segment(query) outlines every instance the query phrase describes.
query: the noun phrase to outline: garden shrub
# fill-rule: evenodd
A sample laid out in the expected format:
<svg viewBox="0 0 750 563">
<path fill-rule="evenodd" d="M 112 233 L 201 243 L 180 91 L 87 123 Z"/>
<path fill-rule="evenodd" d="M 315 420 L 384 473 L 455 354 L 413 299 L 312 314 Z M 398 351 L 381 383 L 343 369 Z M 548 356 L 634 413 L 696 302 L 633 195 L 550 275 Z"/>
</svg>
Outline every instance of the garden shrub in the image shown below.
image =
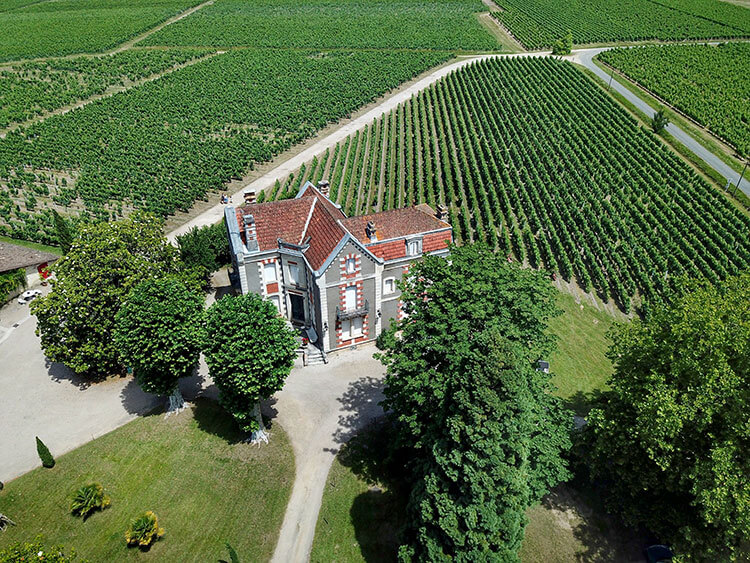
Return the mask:
<svg viewBox="0 0 750 563">
<path fill-rule="evenodd" d="M 158 526 L 158 520 L 156 515 L 153 511 L 148 511 L 133 521 L 125 534 L 125 536 L 128 546 L 138 546 L 141 548 L 148 548 L 152 543 L 160 538 L 164 535 L 164 529 Z"/>
<path fill-rule="evenodd" d="M 71 504 L 71 514 L 83 517 L 84 520 L 92 513 L 97 510 L 102 510 L 111 504 L 111 500 L 104 492 L 102 485 L 98 483 L 92 483 L 78 489 L 74 495 Z"/>
<path fill-rule="evenodd" d="M 45 444 L 36 436 L 36 441 L 37 451 L 44 468 L 51 468 L 55 466 L 55 461 L 51 453 Z"/>
<path fill-rule="evenodd" d="M 19 268 L 19 269 L 0 274 L 0 297 L 2 297 L 2 301 L 0 303 L 5 302 L 12 292 L 21 287 L 25 288 L 27 284 L 25 268 Z"/>
<path fill-rule="evenodd" d="M 19 542 L 4 549 L 0 550 L 0 563 L 17 563 L 35 561 L 44 561 L 50 563 L 68 563 L 76 560 L 82 563 L 87 563 L 82 560 L 77 560 L 75 552 L 71 551 L 69 555 L 66 555 L 62 546 L 57 546 L 47 547 L 41 543 L 41 538 L 38 538 L 30 542 Z"/>
</svg>

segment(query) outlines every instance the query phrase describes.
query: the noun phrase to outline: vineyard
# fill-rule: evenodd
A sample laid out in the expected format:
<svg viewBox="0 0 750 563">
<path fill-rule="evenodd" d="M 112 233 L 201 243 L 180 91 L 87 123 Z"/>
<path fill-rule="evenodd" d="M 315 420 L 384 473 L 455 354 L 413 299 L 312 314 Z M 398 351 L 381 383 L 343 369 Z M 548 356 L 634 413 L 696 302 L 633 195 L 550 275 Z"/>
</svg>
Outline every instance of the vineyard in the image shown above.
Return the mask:
<svg viewBox="0 0 750 563">
<path fill-rule="evenodd" d="M 327 178 L 331 183 L 331 196 L 349 215 L 422 203 L 447 205 L 457 241 L 483 241 L 519 260 L 575 280 L 587 291 L 594 289 L 605 301 L 611 298 L 627 312 L 635 295 L 659 298 L 675 276 L 683 274 L 715 280 L 750 266 L 749 220 L 621 109 L 570 63 L 550 58 L 487 59 L 456 72 L 353 135 L 274 186 L 262 198 L 275 199 L 292 197 L 303 181 Z"/>
<path fill-rule="evenodd" d="M 615 67 L 640 84 L 729 142 L 742 154 L 750 154 L 750 60 L 750 43 L 729 43 L 714 47 L 706 45 L 645 47 L 630 49 L 618 49 L 602 52 L 598 57 L 604 62 Z"/>
<path fill-rule="evenodd" d="M 201 0 L 57 0 L 53 2 L 19 2 L 5 0 L 0 6 L 0 61 L 15 60 L 26 58 L 66 55 L 76 53 L 93 53 L 111 48 L 151 28 L 161 22 L 198 3 Z"/>
<path fill-rule="evenodd" d="M 112 87 L 126 87 L 136 81 L 156 74 L 199 57 L 209 54 L 209 50 L 170 49 L 166 50 L 134 50 L 98 57 L 83 56 L 69 59 L 53 59 L 42 62 L 29 62 L 15 64 L 7 70 L 0 70 L 0 129 L 19 123 L 70 104 L 105 92 Z"/>
<path fill-rule="evenodd" d="M 221 0 L 202 9 L 190 17 L 167 27 L 147 39 L 145 45 L 177 45 L 246 46 L 284 48 L 312 48 L 316 49 L 343 48 L 472 50 L 498 50 L 498 42 L 478 23 L 477 14 L 487 10 L 479 0 L 255 0 Z"/>
<path fill-rule="evenodd" d="M 670 40 L 750 37 L 750 10 L 730 3 L 713 0 L 572 0 L 564 3 L 554 0 L 496 0 L 502 10 L 491 14 L 499 21 L 528 49 L 550 48 L 556 40 L 564 36 L 567 30 L 571 30 L 575 44 L 605 43 L 617 41 Z"/>
<path fill-rule="evenodd" d="M 220 190 L 228 179 L 241 178 L 256 162 L 264 161 L 315 133 L 329 122 L 341 118 L 417 74 L 450 58 L 450 52 L 344 51 L 321 53 L 317 51 L 240 49 L 216 55 L 161 78 L 28 127 L 10 132 L 0 143 L 0 231 L 21 238 L 45 241 L 55 240 L 48 210 L 52 205 L 69 214 L 81 213 L 105 219 L 127 212 L 131 207 L 141 207 L 162 215 L 189 208 L 211 190 Z"/>
</svg>

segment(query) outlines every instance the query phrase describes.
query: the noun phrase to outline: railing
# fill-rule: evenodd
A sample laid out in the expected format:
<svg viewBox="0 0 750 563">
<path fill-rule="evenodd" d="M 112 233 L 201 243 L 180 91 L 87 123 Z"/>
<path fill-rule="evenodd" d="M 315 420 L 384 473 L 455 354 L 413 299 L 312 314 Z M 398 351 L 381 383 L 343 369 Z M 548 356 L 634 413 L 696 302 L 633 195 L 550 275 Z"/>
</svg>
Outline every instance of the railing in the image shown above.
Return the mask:
<svg viewBox="0 0 750 563">
<path fill-rule="evenodd" d="M 336 309 L 336 318 L 339 320 L 347 320 L 352 319 L 358 317 L 366 316 L 369 311 L 369 300 L 366 299 L 363 306 L 359 308 L 355 309 L 347 310 L 343 310 L 337 306 Z"/>
</svg>

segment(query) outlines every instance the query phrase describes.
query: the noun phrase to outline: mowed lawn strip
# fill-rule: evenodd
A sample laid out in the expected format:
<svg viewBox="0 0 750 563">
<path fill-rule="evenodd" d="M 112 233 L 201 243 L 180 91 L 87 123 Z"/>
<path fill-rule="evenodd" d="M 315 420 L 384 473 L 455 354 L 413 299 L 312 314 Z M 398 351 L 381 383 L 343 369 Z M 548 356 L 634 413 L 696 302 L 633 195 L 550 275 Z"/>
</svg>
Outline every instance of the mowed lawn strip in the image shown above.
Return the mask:
<svg viewBox="0 0 750 563">
<path fill-rule="evenodd" d="M 270 445 L 258 448 L 242 442 L 233 420 L 213 401 L 199 399 L 190 409 L 167 418 L 161 413 L 140 418 L 59 458 L 54 469 L 39 468 L 6 484 L 0 495 L 0 510 L 18 524 L 0 536 L 0 548 L 41 535 L 47 544 L 60 544 L 76 550 L 80 557 L 95 562 L 118 561 L 148 558 L 154 561 L 215 561 L 226 556 L 225 542 L 229 542 L 237 551 L 242 561 L 265 561 L 271 558 L 294 478 L 293 454 L 286 434 L 275 424 Z M 166 533 L 146 555 L 138 549 L 126 547 L 124 533 L 131 520 L 148 510 L 154 511 Z M 110 508 L 93 514 L 86 522 L 70 515 L 70 499 L 76 489 L 92 482 L 101 483 L 112 502 Z"/>
<path fill-rule="evenodd" d="M 407 499 L 394 498 L 382 483 L 373 484 L 359 476 L 337 457 L 329 473 L 316 529 L 311 558 L 312 563 L 375 561 L 395 561 L 398 547 L 397 532 Z M 617 556 L 630 551 L 630 534 L 608 518 L 598 507 L 594 507 L 569 485 L 561 485 L 550 496 L 550 501 L 528 510 L 530 522 L 524 543 L 530 546 L 521 551 L 522 561 L 566 561 L 565 557 L 593 553 Z M 558 304 L 563 313 L 550 322 L 550 329 L 558 338 L 558 350 L 549 358 L 558 394 L 569 401 L 569 406 L 582 415 L 588 410 L 587 400 L 606 387 L 606 381 L 612 372 L 612 365 L 605 355 L 610 343 L 606 335 L 614 320 L 612 316 L 587 303 L 579 304 L 568 293 L 560 293 Z M 598 535 L 603 522 L 612 528 L 606 534 Z"/>
</svg>

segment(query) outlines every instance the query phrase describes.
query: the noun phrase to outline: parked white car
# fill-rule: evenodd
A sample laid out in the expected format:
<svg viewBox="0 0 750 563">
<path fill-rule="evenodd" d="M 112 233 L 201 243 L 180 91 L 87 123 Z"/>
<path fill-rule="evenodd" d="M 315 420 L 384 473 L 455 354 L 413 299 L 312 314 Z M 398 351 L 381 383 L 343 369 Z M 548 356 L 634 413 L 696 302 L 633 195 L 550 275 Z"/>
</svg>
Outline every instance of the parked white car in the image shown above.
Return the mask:
<svg viewBox="0 0 750 563">
<path fill-rule="evenodd" d="M 37 297 L 43 293 L 39 290 L 27 290 L 21 294 L 18 298 L 17 302 L 22 305 L 27 304 Z"/>
</svg>

